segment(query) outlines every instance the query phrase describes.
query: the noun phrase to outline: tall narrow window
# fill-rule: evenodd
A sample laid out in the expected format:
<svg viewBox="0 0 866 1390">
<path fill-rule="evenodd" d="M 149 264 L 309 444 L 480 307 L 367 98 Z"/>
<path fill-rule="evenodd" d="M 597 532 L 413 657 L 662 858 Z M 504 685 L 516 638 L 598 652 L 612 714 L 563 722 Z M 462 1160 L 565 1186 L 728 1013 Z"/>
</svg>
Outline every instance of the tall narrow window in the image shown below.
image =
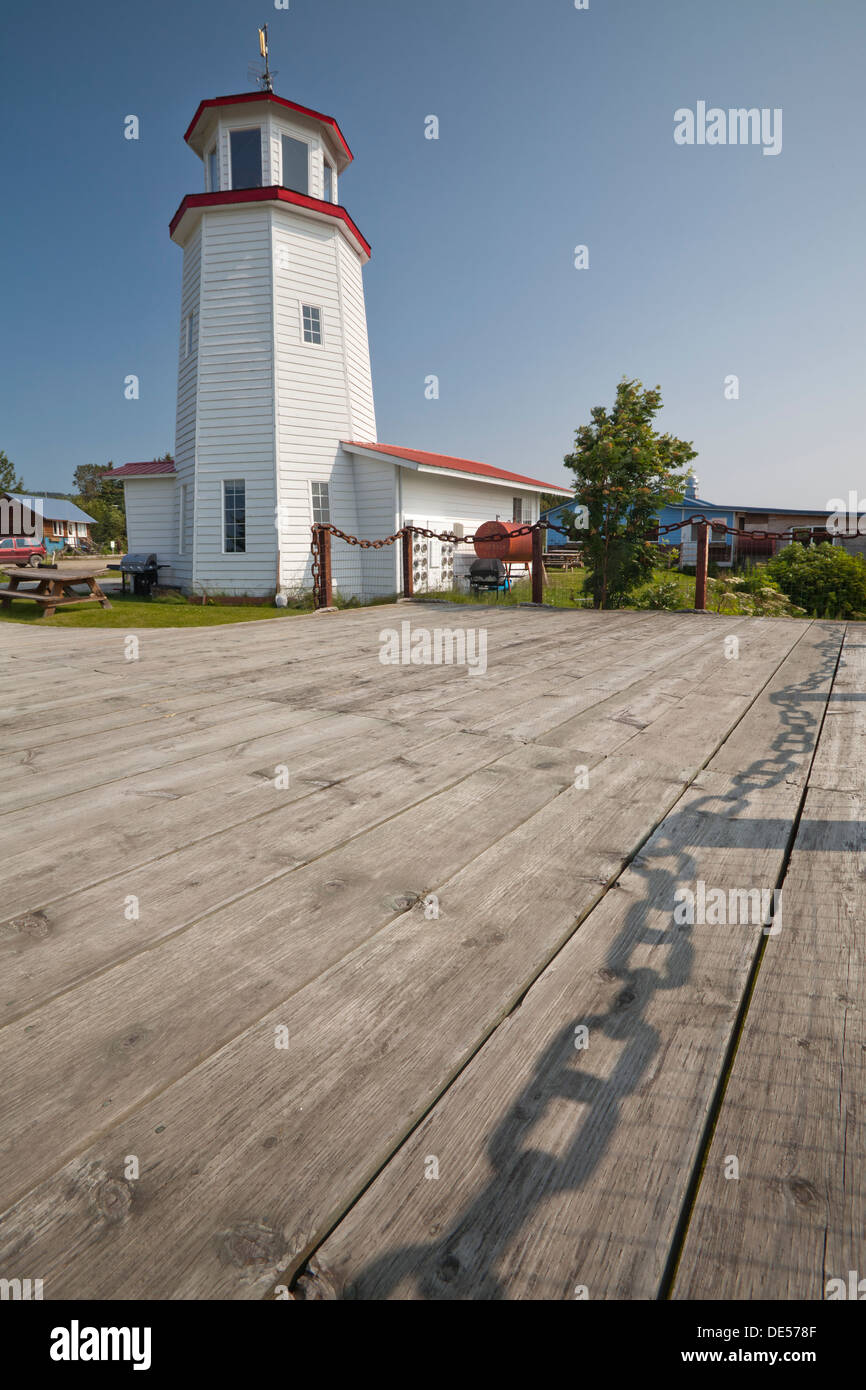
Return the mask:
<svg viewBox="0 0 866 1390">
<path fill-rule="evenodd" d="M 223 485 L 224 501 L 224 553 L 242 553 L 246 551 L 245 536 L 245 480 L 225 480 Z"/>
<path fill-rule="evenodd" d="M 322 324 L 322 310 L 316 306 L 302 305 L 303 337 L 304 342 L 317 345 L 321 345 L 323 341 Z"/>
<path fill-rule="evenodd" d="M 177 551 L 179 555 L 184 555 L 184 538 L 186 522 L 186 507 L 187 485 L 183 484 L 179 486 L 178 500 L 178 540 Z"/>
<path fill-rule="evenodd" d="M 219 191 L 220 183 L 218 165 L 218 147 L 215 143 L 208 155 L 208 188 L 210 192 Z"/>
<path fill-rule="evenodd" d="M 332 190 L 332 170 L 330 165 L 326 159 L 323 163 L 323 199 L 329 203 L 333 201 Z"/>
<path fill-rule="evenodd" d="M 191 355 L 193 346 L 193 320 L 194 316 L 191 311 L 186 317 L 184 321 L 183 354 L 186 359 Z"/>
<path fill-rule="evenodd" d="M 518 497 L 513 498 L 512 519 L 514 523 L 523 523 L 523 503 L 522 498 Z"/>
<path fill-rule="evenodd" d="M 262 186 L 262 159 L 261 130 L 256 128 L 230 131 L 231 183 L 233 189 L 241 189 Z"/>
<path fill-rule="evenodd" d="M 327 483 L 313 482 L 311 485 L 312 497 L 313 523 L 317 525 L 330 525 L 329 487 Z"/>
<path fill-rule="evenodd" d="M 309 194 L 309 147 L 307 143 L 284 134 L 281 138 L 282 156 L 282 186 L 305 194 Z"/>
</svg>

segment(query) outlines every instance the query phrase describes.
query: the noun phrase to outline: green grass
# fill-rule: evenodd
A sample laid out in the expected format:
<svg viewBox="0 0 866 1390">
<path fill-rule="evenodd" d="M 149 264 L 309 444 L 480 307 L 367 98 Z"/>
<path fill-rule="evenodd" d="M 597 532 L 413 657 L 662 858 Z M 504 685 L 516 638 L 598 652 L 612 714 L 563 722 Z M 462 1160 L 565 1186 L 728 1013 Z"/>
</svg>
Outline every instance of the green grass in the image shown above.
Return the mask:
<svg viewBox="0 0 866 1390">
<path fill-rule="evenodd" d="M 548 574 L 549 584 L 544 590 L 543 603 L 557 607 L 572 608 L 585 605 L 587 596 L 585 592 L 586 571 L 578 569 L 567 572 L 551 570 Z M 497 607 L 531 602 L 531 584 L 529 578 L 517 580 L 507 593 L 483 594 L 472 596 L 467 592 L 448 591 L 429 596 L 441 598 L 461 604 L 478 604 Z M 694 605 L 695 577 L 672 571 L 659 569 L 654 571 L 651 583 L 657 583 L 663 580 L 674 580 L 679 590 L 679 608 L 692 609 Z"/>
<path fill-rule="evenodd" d="M 60 609 L 51 617 L 44 616 L 39 605 L 25 601 L 14 601 L 9 607 L 0 609 L 0 621 L 26 623 L 65 628 L 155 628 L 196 627 L 294 617 L 303 609 L 279 609 L 272 605 L 256 605 L 230 606 L 191 604 L 180 596 L 167 594 L 147 599 L 116 593 L 108 593 L 111 609 L 106 610 L 92 602 Z"/>
</svg>

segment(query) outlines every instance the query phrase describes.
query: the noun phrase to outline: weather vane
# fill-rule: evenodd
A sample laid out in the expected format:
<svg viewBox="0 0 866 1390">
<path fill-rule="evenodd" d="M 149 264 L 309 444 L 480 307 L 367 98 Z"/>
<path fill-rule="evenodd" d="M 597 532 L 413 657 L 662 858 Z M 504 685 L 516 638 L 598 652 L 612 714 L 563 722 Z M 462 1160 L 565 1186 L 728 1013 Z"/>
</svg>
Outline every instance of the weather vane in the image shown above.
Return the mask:
<svg viewBox="0 0 866 1390">
<path fill-rule="evenodd" d="M 273 77 L 277 75 L 269 70 L 269 56 L 268 25 L 265 24 L 258 29 L 260 54 L 264 64 L 264 68 L 259 63 L 249 64 L 248 75 L 263 91 L 273 93 Z"/>
</svg>

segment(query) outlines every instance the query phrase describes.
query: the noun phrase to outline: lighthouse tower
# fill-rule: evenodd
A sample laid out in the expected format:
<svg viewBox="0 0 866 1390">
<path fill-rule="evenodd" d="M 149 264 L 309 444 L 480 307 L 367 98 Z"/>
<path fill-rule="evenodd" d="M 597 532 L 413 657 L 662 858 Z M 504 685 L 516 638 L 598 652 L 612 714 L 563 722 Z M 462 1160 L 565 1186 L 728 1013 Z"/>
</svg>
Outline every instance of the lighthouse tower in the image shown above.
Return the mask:
<svg viewBox="0 0 866 1390">
<path fill-rule="evenodd" d="M 335 119 L 264 90 L 202 101 L 184 139 L 201 161 L 203 190 L 186 195 L 170 225 L 172 239 L 184 250 L 174 483 L 174 580 L 194 592 L 265 595 L 302 586 L 309 578 L 311 524 L 329 520 L 355 535 L 365 535 L 364 496 L 375 495 L 375 478 L 367 477 L 359 490 L 355 463 L 342 440 L 377 440 L 362 275 L 371 249 L 340 200 L 342 178 L 353 157 Z"/>
</svg>

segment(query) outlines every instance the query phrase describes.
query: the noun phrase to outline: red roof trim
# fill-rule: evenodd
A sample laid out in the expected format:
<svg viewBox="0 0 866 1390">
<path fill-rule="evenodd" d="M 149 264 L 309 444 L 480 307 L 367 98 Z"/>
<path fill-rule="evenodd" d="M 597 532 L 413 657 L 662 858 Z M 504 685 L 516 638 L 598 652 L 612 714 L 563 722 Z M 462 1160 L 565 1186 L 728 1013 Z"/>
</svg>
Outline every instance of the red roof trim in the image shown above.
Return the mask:
<svg viewBox="0 0 866 1390">
<path fill-rule="evenodd" d="M 112 469 L 105 477 L 112 479 L 124 476 L 166 476 L 176 474 L 175 464 L 162 461 L 150 461 L 148 462 L 133 462 L 127 463 L 118 468 Z"/>
<path fill-rule="evenodd" d="M 278 201 L 310 209 L 342 221 L 356 239 L 369 258 L 373 250 L 346 210 L 340 205 L 332 203 L 277 186 L 266 187 L 213 193 L 190 194 L 185 197 L 170 223 L 169 229 L 172 236 L 183 215 L 190 209 L 267 201 Z"/>
<path fill-rule="evenodd" d="M 335 118 L 329 116 L 299 104 L 266 92 L 254 92 L 205 100 L 201 102 L 184 136 L 185 141 L 189 143 L 195 128 L 206 109 L 230 105 L 257 102 L 271 102 L 322 123 L 330 128 L 341 146 L 349 162 L 353 161 L 354 157 L 345 139 Z"/>
<path fill-rule="evenodd" d="M 524 484 L 547 491 L 568 492 L 562 485 L 547 483 L 537 479 L 515 473 L 472 460 L 430 453 L 394 446 L 356 441 L 342 441 L 346 446 L 373 451 L 399 458 L 425 466 L 435 467 L 473 474 L 482 477 L 490 477 L 519 484 Z"/>
</svg>

